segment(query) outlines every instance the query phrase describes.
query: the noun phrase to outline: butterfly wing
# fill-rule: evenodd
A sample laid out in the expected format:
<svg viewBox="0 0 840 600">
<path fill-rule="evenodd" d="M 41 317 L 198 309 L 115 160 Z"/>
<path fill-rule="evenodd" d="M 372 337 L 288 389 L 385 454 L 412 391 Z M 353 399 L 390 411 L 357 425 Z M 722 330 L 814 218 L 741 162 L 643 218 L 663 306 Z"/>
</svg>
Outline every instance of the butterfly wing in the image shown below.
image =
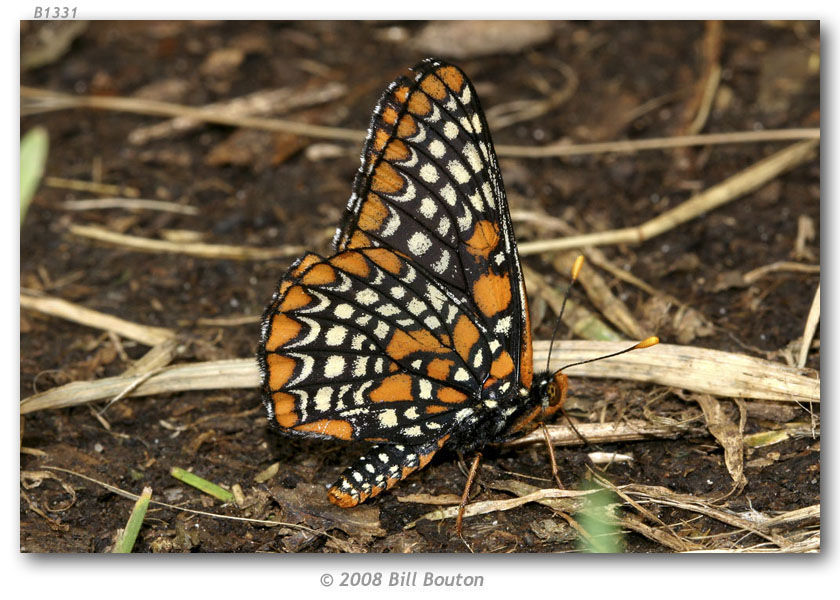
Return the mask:
<svg viewBox="0 0 840 600">
<path fill-rule="evenodd" d="M 414 67 L 414 78 L 400 77 L 386 90 L 375 110 L 344 221 L 334 239 L 336 250 L 374 246 L 389 247 L 405 255 L 431 276 L 443 282 L 454 300 L 469 304 L 480 329 L 492 341 L 499 342 L 492 359 L 514 364 L 513 372 L 490 383 L 504 396 L 506 382 L 518 379 L 527 389 L 531 383 L 533 373 L 530 328 L 526 294 L 501 174 L 488 127 L 474 87 L 460 69 L 437 59 L 426 59 Z"/>
<path fill-rule="evenodd" d="M 345 218 L 334 239 L 336 254 L 328 259 L 310 253 L 298 260 L 284 277 L 263 317 L 259 360 L 263 376 L 263 397 L 271 422 L 290 434 L 420 445 L 439 440 L 482 408 L 480 403 L 517 395 L 517 382 L 529 388 L 532 376 L 532 360 L 526 296 L 501 177 L 485 119 L 472 85 L 457 67 L 428 59 L 416 66 L 414 79 L 400 78 L 389 87 L 377 105 Z"/>
<path fill-rule="evenodd" d="M 345 251 L 327 259 L 311 253 L 304 256 L 286 274 L 264 316 L 259 358 L 263 374 L 263 397 L 271 422 L 292 434 L 411 444 L 419 444 L 444 437 L 456 424 L 474 412 L 468 401 L 481 386 L 480 375 L 472 366 L 491 351 L 468 314 L 446 296 L 443 286 L 393 251 L 382 247 Z"/>
</svg>

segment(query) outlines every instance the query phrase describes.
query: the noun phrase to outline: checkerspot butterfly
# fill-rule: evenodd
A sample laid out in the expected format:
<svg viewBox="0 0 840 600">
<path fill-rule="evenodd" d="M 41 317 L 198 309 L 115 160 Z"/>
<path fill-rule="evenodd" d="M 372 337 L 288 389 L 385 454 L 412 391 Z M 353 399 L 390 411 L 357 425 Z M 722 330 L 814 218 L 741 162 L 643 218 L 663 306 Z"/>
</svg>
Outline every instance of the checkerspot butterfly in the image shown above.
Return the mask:
<svg viewBox="0 0 840 600">
<path fill-rule="evenodd" d="M 460 69 L 441 60 L 427 59 L 414 66 L 412 75 L 399 78 L 388 87 L 375 108 L 345 216 L 333 240 L 335 253 L 328 257 L 306 252 L 286 272 L 263 316 L 258 357 L 262 375 L 262 398 L 272 425 L 287 435 L 367 441 L 375 445 L 329 488 L 329 500 L 342 507 L 354 506 L 388 489 L 414 471 L 424 467 L 444 445 L 465 452 L 520 435 L 561 408 L 568 384 L 563 373 L 534 375 L 527 297 L 502 179 L 488 127 L 474 87 Z"/>
</svg>

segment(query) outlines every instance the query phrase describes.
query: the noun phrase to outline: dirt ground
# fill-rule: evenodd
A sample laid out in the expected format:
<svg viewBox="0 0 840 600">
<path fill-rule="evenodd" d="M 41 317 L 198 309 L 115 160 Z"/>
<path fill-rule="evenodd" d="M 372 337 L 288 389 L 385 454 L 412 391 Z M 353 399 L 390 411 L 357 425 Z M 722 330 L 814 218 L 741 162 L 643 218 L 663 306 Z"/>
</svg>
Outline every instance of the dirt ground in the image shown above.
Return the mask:
<svg viewBox="0 0 840 600">
<path fill-rule="evenodd" d="M 272 89 L 286 90 L 264 116 L 363 131 L 381 91 L 394 77 L 426 55 L 438 54 L 460 65 L 477 86 L 497 146 L 538 147 L 557 140 L 574 144 L 820 126 L 819 22 L 527 22 L 499 37 L 497 25 L 477 23 L 458 33 L 449 23 L 314 22 L 92 22 L 73 31 L 44 31 L 49 24 L 22 23 L 22 85 L 76 95 L 131 97 L 196 107 Z M 143 325 L 171 328 L 180 334 L 178 363 L 254 357 L 259 334 L 257 320 L 292 257 L 242 260 L 203 258 L 175 252 L 144 252 L 72 233 L 72 225 L 88 225 L 146 238 L 270 248 L 297 244 L 326 254 L 358 166 L 359 142 L 208 124 L 149 132 L 167 119 L 134 111 L 71 109 L 24 115 L 21 132 L 42 124 L 51 136 L 46 177 L 118 186 L 85 191 L 54 179 L 43 182 L 21 227 L 21 289 L 26 295 L 47 295 Z M 228 520 L 152 505 L 135 546 L 136 552 L 468 552 L 451 521 L 414 520 L 438 507 L 405 496 L 461 494 L 465 478 L 456 454 L 445 452 L 401 485 L 354 512 L 329 506 L 322 491 L 362 450 L 354 445 L 282 438 L 269 431 L 256 389 L 219 389 L 121 399 L 97 417 L 106 403 L 32 412 L 22 417 L 20 547 L 23 552 L 102 552 L 110 550 L 134 503 L 100 482 L 136 495 L 147 485 L 156 500 L 187 509 L 302 525 L 307 528 Z M 740 438 L 762 432 L 790 432 L 771 443 L 740 447 L 745 483 L 736 487 L 721 444 L 694 394 L 673 388 L 611 379 L 572 378 L 568 411 L 576 423 L 640 420 L 691 423 L 693 428 L 673 438 L 570 446 L 557 449 L 558 470 L 568 487 L 585 488 L 598 473 L 616 485 L 659 486 L 743 520 L 729 520 L 673 502 L 644 502 L 645 515 L 621 499 L 618 547 L 627 552 L 670 552 L 681 548 L 778 550 L 806 541 L 819 531 L 819 512 L 788 521 L 763 536 L 738 524 L 820 505 L 819 405 L 720 398 L 714 404 Z M 651 285 L 652 294 L 592 265 L 645 331 L 671 343 L 738 353 L 793 365 L 819 279 L 818 269 L 783 266 L 755 274 L 754 269 L 781 263 L 820 265 L 820 166 L 818 154 L 749 193 L 644 242 L 602 246 L 606 260 Z M 555 216 L 583 233 L 638 225 L 793 143 L 786 140 L 542 158 L 500 156 L 512 210 Z M 143 343 L 22 307 L 20 329 L 20 398 L 73 382 L 120 375 L 150 349 Z M 477 552 L 564 552 L 579 549 L 579 535 L 557 507 L 530 503 L 466 519 L 465 538 Z M 552 488 L 550 461 L 543 445 L 489 448 L 472 501 L 512 498 L 509 480 Z M 68 201 L 133 196 L 195 207 L 193 214 L 141 209 L 75 209 Z M 244 502 L 224 504 L 171 477 L 172 466 L 186 469 L 228 488 L 241 486 Z M 556 265 L 556 251 L 523 258 L 553 288 L 564 287 L 566 269 Z M 555 315 L 531 285 L 535 339 L 549 339 Z M 557 237 L 557 230 L 515 216 L 516 235 L 522 242 Z M 628 453 L 633 461 L 592 465 L 593 451 Z M 802 372 L 819 377 L 819 328 Z M 579 289 L 572 299 L 596 312 Z"/>
</svg>

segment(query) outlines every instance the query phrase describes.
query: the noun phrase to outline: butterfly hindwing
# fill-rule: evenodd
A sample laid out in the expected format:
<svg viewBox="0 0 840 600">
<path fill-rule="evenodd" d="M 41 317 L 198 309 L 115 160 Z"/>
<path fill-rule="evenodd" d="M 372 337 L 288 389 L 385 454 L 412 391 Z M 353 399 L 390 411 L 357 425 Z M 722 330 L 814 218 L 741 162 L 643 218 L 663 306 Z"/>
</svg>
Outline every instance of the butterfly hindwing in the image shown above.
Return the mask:
<svg viewBox="0 0 840 600">
<path fill-rule="evenodd" d="M 469 313 L 447 295 L 443 286 L 396 252 L 381 247 L 343 251 L 327 259 L 307 253 L 288 271 L 264 317 L 260 358 L 264 376 L 264 399 L 272 421 L 288 433 L 340 438 L 415 444 L 436 440 L 473 413 L 475 399 L 488 373 L 502 378 L 513 369 L 512 358 L 498 342 L 487 337 Z"/>
</svg>

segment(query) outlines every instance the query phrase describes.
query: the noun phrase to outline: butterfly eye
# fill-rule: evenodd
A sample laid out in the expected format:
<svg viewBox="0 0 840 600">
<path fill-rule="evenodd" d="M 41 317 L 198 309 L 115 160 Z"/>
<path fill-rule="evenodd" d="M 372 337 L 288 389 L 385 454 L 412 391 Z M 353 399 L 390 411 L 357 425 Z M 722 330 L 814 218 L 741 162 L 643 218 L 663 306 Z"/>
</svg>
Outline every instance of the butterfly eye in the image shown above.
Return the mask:
<svg viewBox="0 0 840 600">
<path fill-rule="evenodd" d="M 556 404 L 557 388 L 554 382 L 550 382 L 547 387 L 547 395 L 550 406 Z"/>
</svg>

